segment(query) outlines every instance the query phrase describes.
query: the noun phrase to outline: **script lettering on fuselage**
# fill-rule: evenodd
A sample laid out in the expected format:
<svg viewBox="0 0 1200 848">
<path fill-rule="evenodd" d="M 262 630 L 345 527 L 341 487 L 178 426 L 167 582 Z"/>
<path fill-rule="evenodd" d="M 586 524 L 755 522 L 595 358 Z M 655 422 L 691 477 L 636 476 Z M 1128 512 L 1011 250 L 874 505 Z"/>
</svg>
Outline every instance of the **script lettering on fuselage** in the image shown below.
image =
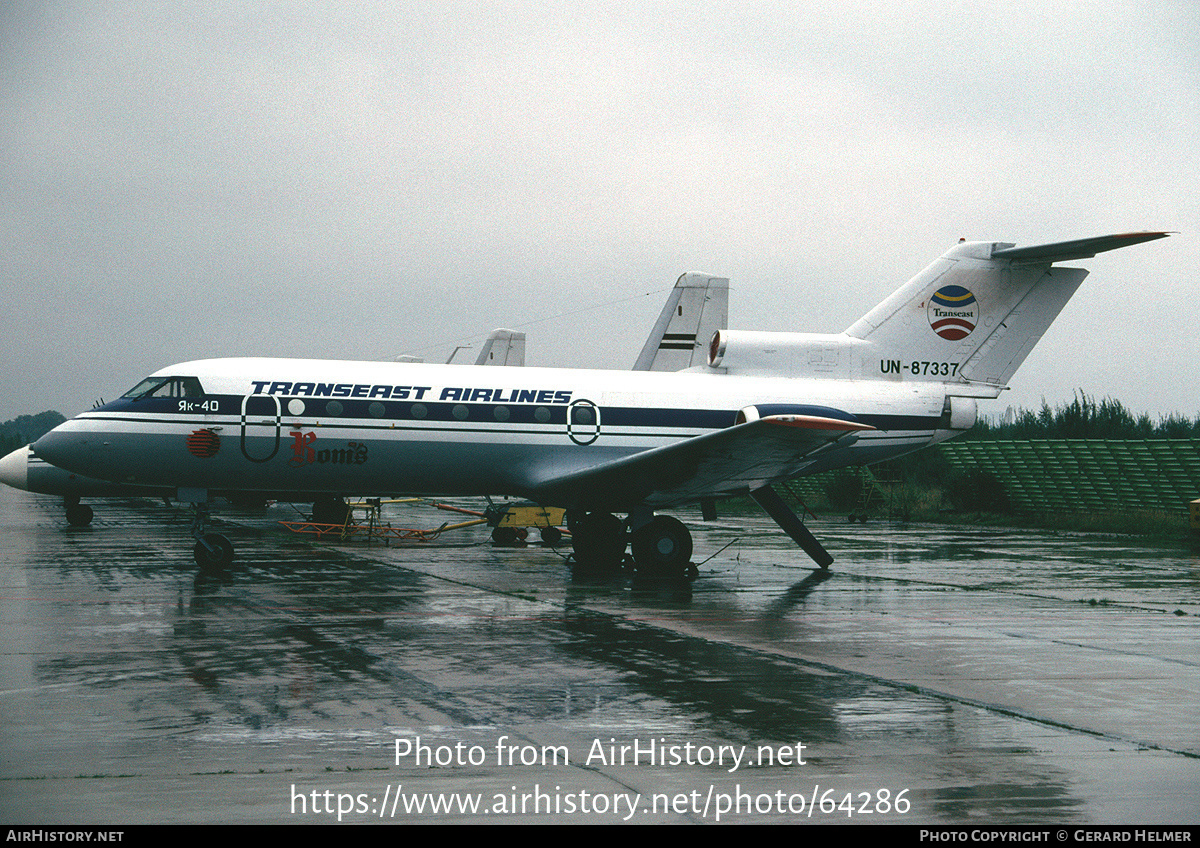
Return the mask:
<svg viewBox="0 0 1200 848">
<path fill-rule="evenodd" d="M 291 431 L 293 456 L 289 459 L 289 465 L 296 467 L 314 464 L 324 464 L 328 463 L 352 465 L 360 465 L 368 461 L 367 445 L 356 442 L 348 442 L 345 448 L 312 447 L 317 440 L 315 432 Z"/>
<path fill-rule="evenodd" d="M 413 400 L 435 399 L 441 401 L 476 403 L 537 404 L 569 404 L 573 394 L 572 390 L 549 389 L 462 387 L 446 387 L 439 390 L 429 386 L 403 386 L 320 382 L 252 380 L 253 395 L 277 395 L 291 397 L 314 397 Z"/>
</svg>

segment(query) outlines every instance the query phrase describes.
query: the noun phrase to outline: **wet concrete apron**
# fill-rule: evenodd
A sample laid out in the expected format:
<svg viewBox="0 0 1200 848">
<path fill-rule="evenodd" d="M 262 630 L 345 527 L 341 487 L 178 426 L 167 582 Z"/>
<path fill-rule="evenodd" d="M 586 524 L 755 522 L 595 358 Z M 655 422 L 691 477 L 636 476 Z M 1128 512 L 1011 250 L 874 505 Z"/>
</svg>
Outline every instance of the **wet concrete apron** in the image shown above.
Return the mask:
<svg viewBox="0 0 1200 848">
<path fill-rule="evenodd" d="M 753 515 L 692 524 L 701 578 L 688 587 L 573 580 L 563 549 L 494 547 L 483 528 L 393 547 L 321 543 L 279 529 L 291 508 L 217 512 L 238 549 L 238 569 L 223 580 L 196 579 L 184 510 L 145 500 L 99 504 L 92 527 L 69 529 L 54 499 L 0 492 L 0 778 L 0 819 L 14 823 L 445 821 L 1197 823 L 1200 792 L 1200 557 L 1186 549 L 1146 547 L 1077 535 L 817 522 L 812 529 L 838 559 L 829 575 L 818 574 L 770 522 Z M 433 527 L 446 519 L 421 507 L 394 507 L 389 521 Z"/>
</svg>

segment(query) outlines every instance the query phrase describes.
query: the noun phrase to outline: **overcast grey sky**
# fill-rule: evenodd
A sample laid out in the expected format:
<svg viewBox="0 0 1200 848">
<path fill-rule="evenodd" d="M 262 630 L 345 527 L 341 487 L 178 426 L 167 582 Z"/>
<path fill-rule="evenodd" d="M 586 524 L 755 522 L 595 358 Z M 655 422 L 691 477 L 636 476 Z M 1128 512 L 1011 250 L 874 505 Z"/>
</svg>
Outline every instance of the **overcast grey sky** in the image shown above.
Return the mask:
<svg viewBox="0 0 1200 848">
<path fill-rule="evenodd" d="M 502 325 L 529 333 L 528 364 L 629 368 L 671 285 L 684 270 L 729 276 L 734 328 L 838 332 L 962 238 L 1031 244 L 1140 229 L 1175 229 L 1180 235 L 1086 260 L 1091 276 L 992 410 L 1068 400 L 1075 389 L 1118 398 L 1137 411 L 1200 413 L 1200 145 L 1200 5 L 1193 0 L 1124 2 L 417 3 L 18 2 L 0 5 L 0 280 L 6 315 L 0 378 L 0 420 L 53 407 L 70 416 L 172 362 L 212 356 L 271 355 L 384 359 L 411 352 L 435 362 Z"/>
</svg>

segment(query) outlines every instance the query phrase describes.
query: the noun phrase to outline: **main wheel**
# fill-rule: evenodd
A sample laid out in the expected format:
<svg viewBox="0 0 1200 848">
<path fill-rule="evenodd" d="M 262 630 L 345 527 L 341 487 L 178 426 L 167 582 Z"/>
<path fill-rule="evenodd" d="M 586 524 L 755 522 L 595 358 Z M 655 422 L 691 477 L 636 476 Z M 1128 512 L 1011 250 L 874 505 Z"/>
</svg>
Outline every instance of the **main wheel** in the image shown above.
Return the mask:
<svg viewBox="0 0 1200 848">
<path fill-rule="evenodd" d="M 627 543 L 623 522 L 612 514 L 606 513 L 589 513 L 579 519 L 573 532 L 574 555 L 577 564 L 586 569 L 595 570 L 614 569 L 620 565 Z"/>
<path fill-rule="evenodd" d="M 655 516 L 651 521 L 633 533 L 631 544 L 632 551 L 639 575 L 652 577 L 673 579 L 686 577 L 693 549 L 693 542 L 689 531 L 679 520 L 669 516 Z"/>
<path fill-rule="evenodd" d="M 219 533 L 206 533 L 196 544 L 194 550 L 195 561 L 202 570 L 211 571 L 217 571 L 227 568 L 232 562 L 234 558 L 234 548 L 229 539 Z"/>
</svg>

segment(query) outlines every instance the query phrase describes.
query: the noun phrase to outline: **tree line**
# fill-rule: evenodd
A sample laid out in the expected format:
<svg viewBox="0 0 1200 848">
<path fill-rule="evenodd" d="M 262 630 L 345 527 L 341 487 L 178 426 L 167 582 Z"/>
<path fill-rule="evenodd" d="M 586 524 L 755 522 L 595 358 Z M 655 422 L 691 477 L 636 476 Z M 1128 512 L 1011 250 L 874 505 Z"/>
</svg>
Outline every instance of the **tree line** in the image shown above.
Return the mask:
<svg viewBox="0 0 1200 848">
<path fill-rule="evenodd" d="M 47 411 L 34 415 L 23 415 L 0 424 L 0 455 L 5 455 L 28 444 L 66 420 L 61 413 L 54 411 Z"/>
<path fill-rule="evenodd" d="M 1062 403 L 1053 408 L 1044 400 L 1038 411 L 1021 408 L 1007 420 L 996 421 L 983 416 L 973 429 L 959 438 L 968 439 L 1018 440 L 1031 439 L 1098 439 L 1121 440 L 1200 438 L 1200 416 L 1189 418 L 1177 413 L 1154 420 L 1146 413 L 1135 415 L 1118 400 L 1107 398 L 1099 401 L 1080 390 L 1072 402 Z"/>
<path fill-rule="evenodd" d="M 1193 419 L 1177 414 L 1161 417 L 1156 422 L 1146 413 L 1135 415 L 1118 400 L 1107 398 L 1099 401 L 1079 390 L 1073 400 L 1052 407 L 1044 400 L 1039 410 L 1020 409 L 998 420 L 982 416 L 976 426 L 955 440 L 1034 440 L 1089 439 L 1105 440 L 1200 439 L 1200 415 Z M 934 447 L 872 465 L 874 476 L 890 485 L 900 484 L 927 492 L 944 491 L 946 500 L 960 511 L 1005 511 L 1005 498 L 998 480 L 980 471 L 960 472 L 951 467 L 941 451 Z M 825 492 L 834 509 L 851 509 L 861 497 L 861 478 L 848 469 L 831 474 L 824 484 Z"/>
</svg>

